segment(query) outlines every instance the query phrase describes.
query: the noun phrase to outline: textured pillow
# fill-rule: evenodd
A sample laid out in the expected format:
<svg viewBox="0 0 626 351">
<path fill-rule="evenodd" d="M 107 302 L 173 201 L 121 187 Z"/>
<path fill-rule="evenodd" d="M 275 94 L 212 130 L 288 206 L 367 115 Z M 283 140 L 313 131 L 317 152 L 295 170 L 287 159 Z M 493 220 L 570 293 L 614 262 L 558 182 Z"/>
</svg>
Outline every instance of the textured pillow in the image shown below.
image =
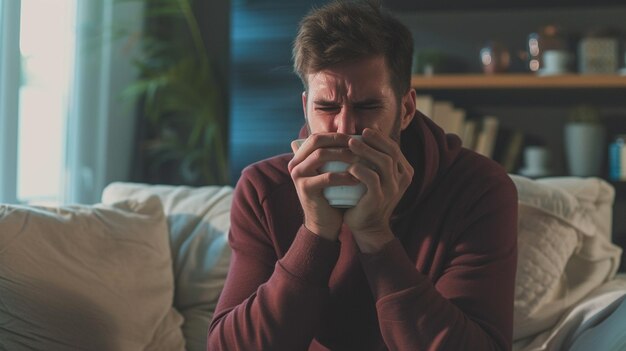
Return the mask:
<svg viewBox="0 0 626 351">
<path fill-rule="evenodd" d="M 606 224 L 599 224 L 599 220 L 610 220 L 610 208 L 613 198 L 607 183 L 593 178 L 556 178 L 537 181 L 512 175 L 513 180 L 517 188 L 519 201 L 518 258 L 516 282 L 514 320 L 514 340 L 529 337 L 552 327 L 558 320 L 563 312 L 595 288 L 615 274 L 616 263 L 620 250 L 612 244 L 604 233 Z"/>
<path fill-rule="evenodd" d="M 111 205 L 79 206 L 55 208 L 0 206 L 0 350 L 184 350 L 184 340 L 180 327 L 183 318 L 172 308 L 174 290 L 166 222 L 160 201 L 155 196 L 142 203 L 130 201 Z"/>
<path fill-rule="evenodd" d="M 548 301 L 556 293 L 567 263 L 579 243 L 578 234 L 576 228 L 563 222 L 558 218 L 554 217 L 520 202 L 519 207 L 518 246 L 518 264 L 514 304 L 516 320 L 524 320 L 533 314 L 537 309 Z"/>
<path fill-rule="evenodd" d="M 184 317 L 183 331 L 186 341 L 186 350 L 191 351 L 205 351 L 208 326 L 211 320 L 229 268 L 230 250 L 226 239 L 230 225 L 229 213 L 232 197 L 232 188 L 228 186 L 216 186 L 194 187 L 138 184 L 134 183 L 113 183 L 103 191 L 102 203 L 111 203 L 125 199 L 141 200 L 156 194 L 161 200 L 168 219 L 175 278 L 175 293 L 174 304 Z"/>
<path fill-rule="evenodd" d="M 581 241 L 579 236 L 583 233 L 593 233 L 593 225 L 585 215 L 578 210 L 578 202 L 572 195 L 560 189 L 538 183 L 522 177 L 515 177 L 514 180 L 518 190 L 519 208 L 518 241 L 518 262 L 514 305 L 515 309 L 515 319 L 519 322 L 529 317 L 556 292 L 567 262 Z"/>
<path fill-rule="evenodd" d="M 572 177 L 552 177 L 538 180 L 537 182 L 559 188 L 571 194 L 577 199 L 579 204 L 589 215 L 593 221 L 600 235 L 610 240 L 612 233 L 612 212 L 615 195 L 615 190 L 609 183 L 599 178 L 592 177 L 588 178 Z"/>
</svg>

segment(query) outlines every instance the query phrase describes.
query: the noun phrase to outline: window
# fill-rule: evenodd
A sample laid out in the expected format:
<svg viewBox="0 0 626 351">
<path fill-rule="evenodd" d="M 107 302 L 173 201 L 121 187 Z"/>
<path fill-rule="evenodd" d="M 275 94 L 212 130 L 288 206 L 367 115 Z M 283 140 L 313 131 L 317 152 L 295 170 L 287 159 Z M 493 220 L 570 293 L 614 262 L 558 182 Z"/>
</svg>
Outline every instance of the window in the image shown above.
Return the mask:
<svg viewBox="0 0 626 351">
<path fill-rule="evenodd" d="M 73 59 L 75 55 L 75 28 L 76 6 L 75 0 L 21 0 L 20 46 L 21 60 L 21 86 L 19 92 L 18 165 L 17 174 L 17 200 L 26 203 L 56 203 L 60 201 L 63 193 L 65 134 L 65 128 L 68 114 L 69 100 L 72 78 Z"/>
<path fill-rule="evenodd" d="M 107 0 L 89 1 L 67 0 L 0 0 L 0 203 L 55 204 L 97 202 L 104 187 L 112 181 L 129 181 L 134 130 L 134 103 L 121 99 L 121 91 L 136 78 L 136 71 L 131 62 L 140 45 L 129 47 L 127 42 L 114 40 L 114 29 L 127 33 L 138 33 L 142 28 L 143 2 Z"/>
<path fill-rule="evenodd" d="M 63 177 L 65 128 L 68 112 L 68 101 L 74 52 L 76 7 L 75 0 L 59 0 L 52 2 L 45 0 L 0 0 L 0 201 L 12 203 L 59 203 L 63 191 L 62 182 Z"/>
</svg>

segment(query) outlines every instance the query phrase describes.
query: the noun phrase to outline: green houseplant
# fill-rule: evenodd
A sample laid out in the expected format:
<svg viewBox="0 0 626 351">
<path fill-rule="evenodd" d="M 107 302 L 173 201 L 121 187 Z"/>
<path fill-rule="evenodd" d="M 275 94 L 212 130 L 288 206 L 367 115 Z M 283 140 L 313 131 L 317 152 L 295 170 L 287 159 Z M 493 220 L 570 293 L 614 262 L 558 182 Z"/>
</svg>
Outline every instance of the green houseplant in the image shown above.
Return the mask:
<svg viewBox="0 0 626 351">
<path fill-rule="evenodd" d="M 141 55 L 134 60 L 139 72 L 139 79 L 125 90 L 125 96 L 142 101 L 139 127 L 144 129 L 138 149 L 141 171 L 140 180 L 156 183 L 199 185 L 228 183 L 227 137 L 227 121 L 223 104 L 225 100 L 215 75 L 214 69 L 196 16 L 193 10 L 193 0 L 122 0 L 127 1 L 143 1 L 147 20 L 140 41 L 142 46 Z"/>
</svg>

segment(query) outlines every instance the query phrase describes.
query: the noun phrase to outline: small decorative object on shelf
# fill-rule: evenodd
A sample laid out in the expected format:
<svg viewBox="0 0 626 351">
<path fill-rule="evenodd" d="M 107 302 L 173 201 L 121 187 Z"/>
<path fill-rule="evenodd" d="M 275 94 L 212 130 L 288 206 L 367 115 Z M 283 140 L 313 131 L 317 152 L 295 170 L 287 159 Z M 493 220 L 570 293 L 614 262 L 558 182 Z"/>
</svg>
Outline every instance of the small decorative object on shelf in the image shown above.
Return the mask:
<svg viewBox="0 0 626 351">
<path fill-rule="evenodd" d="M 525 163 L 523 168 L 519 170 L 520 174 L 527 177 L 532 178 L 546 177 L 552 175 L 552 171 L 550 167 L 550 162 L 551 162 L 549 150 L 544 146 L 537 145 L 535 146 L 527 146 L 524 150 L 524 159 Z"/>
<path fill-rule="evenodd" d="M 528 37 L 528 69 L 532 72 L 537 72 L 540 67 L 540 63 L 541 59 L 539 45 L 539 33 L 531 33 Z"/>
<path fill-rule="evenodd" d="M 600 122 L 600 115 L 598 110 L 591 106 L 585 105 L 581 105 L 573 108 L 570 113 L 569 121 L 565 126 L 564 134 L 565 148 L 570 175 L 583 177 L 594 176 L 599 176 L 601 172 L 601 167 L 605 153 L 605 128 Z"/>
<path fill-rule="evenodd" d="M 445 54 L 439 50 L 433 49 L 422 49 L 420 50 L 416 50 L 414 56 L 412 71 L 413 74 L 419 74 L 427 76 L 430 76 L 436 73 L 440 73 L 440 72 L 445 64 Z"/>
<path fill-rule="evenodd" d="M 416 49 L 413 57 L 412 74 L 416 74 L 426 76 L 430 76 L 445 73 L 458 73 L 466 71 L 466 64 L 459 58 L 438 49 Z"/>
<path fill-rule="evenodd" d="M 623 63 L 623 67 L 620 69 L 619 74 L 623 76 L 626 76 L 626 50 L 625 48 L 624 52 Z M 626 42 L 624 42 L 624 46 L 626 49 L 626 43 Z"/>
<path fill-rule="evenodd" d="M 587 74 L 612 74 L 618 71 L 619 63 L 619 42 L 617 32 L 611 29 L 602 29 L 589 32 L 580 42 L 578 48 L 578 69 L 580 73 Z"/>
<path fill-rule="evenodd" d="M 543 66 L 537 73 L 542 76 L 553 75 L 558 75 L 565 74 L 570 72 L 570 64 L 572 61 L 572 57 L 571 53 L 565 50 L 547 50 L 542 54 L 543 62 Z"/>
<path fill-rule="evenodd" d="M 609 179 L 613 181 L 626 181 L 626 134 L 622 134 L 617 136 L 609 146 Z"/>
<path fill-rule="evenodd" d="M 563 51 L 567 51 L 567 43 L 562 30 L 555 25 L 549 25 L 541 28 L 539 31 L 529 34 L 527 41 L 528 59 L 528 69 L 532 72 L 539 72 L 544 66 L 544 53 L 547 51 L 556 50 L 561 52 Z"/>
<path fill-rule="evenodd" d="M 489 41 L 480 51 L 480 56 L 484 74 L 491 74 L 500 73 L 508 71 L 511 61 L 511 56 L 508 49 L 502 44 L 496 41 Z"/>
</svg>

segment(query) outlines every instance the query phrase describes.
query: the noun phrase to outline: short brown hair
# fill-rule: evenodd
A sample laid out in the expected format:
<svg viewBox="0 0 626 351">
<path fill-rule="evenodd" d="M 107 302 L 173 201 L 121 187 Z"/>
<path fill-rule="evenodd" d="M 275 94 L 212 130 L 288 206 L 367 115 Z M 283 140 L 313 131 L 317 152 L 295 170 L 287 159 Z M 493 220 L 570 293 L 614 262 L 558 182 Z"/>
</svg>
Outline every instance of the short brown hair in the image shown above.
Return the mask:
<svg viewBox="0 0 626 351">
<path fill-rule="evenodd" d="M 410 30 L 398 20 L 382 9 L 380 5 L 372 1 L 363 2 L 347 1 L 334 1 L 318 9 L 314 9 L 305 16 L 300 23 L 299 30 L 293 46 L 294 70 L 302 81 L 306 90 L 308 90 L 307 74 L 318 72 L 337 64 L 377 56 L 383 56 L 390 73 L 390 84 L 399 99 L 410 89 L 411 69 L 413 50 L 413 40 Z"/>
</svg>

